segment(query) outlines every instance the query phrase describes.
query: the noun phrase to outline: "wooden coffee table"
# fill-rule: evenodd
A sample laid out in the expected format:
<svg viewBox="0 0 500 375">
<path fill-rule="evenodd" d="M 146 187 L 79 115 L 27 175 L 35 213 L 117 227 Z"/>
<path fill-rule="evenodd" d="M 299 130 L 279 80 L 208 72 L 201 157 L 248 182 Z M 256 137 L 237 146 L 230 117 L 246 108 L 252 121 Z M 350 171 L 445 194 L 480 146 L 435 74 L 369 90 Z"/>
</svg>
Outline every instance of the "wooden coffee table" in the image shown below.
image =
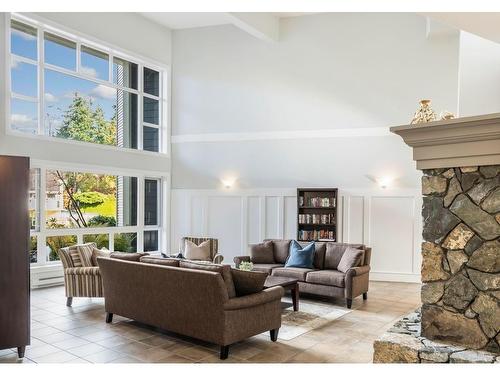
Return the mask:
<svg viewBox="0 0 500 375">
<path fill-rule="evenodd" d="M 264 284 L 264 289 L 276 286 L 280 286 L 287 290 L 291 291 L 294 312 L 299 310 L 299 292 L 298 279 L 294 278 L 287 277 L 273 276 L 268 276 Z"/>
</svg>

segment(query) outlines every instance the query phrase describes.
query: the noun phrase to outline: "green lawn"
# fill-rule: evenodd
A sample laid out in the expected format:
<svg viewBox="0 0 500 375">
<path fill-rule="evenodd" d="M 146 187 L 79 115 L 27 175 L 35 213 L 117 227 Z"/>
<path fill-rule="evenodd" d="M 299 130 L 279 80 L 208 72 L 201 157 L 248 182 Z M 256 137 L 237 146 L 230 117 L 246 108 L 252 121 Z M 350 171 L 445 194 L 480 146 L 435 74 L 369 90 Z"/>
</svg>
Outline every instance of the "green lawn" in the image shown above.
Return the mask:
<svg viewBox="0 0 500 375">
<path fill-rule="evenodd" d="M 108 195 L 107 195 L 103 203 L 95 207 L 86 208 L 81 210 L 85 213 L 92 213 L 101 215 L 106 216 L 116 217 L 116 196 L 112 194 Z"/>
</svg>

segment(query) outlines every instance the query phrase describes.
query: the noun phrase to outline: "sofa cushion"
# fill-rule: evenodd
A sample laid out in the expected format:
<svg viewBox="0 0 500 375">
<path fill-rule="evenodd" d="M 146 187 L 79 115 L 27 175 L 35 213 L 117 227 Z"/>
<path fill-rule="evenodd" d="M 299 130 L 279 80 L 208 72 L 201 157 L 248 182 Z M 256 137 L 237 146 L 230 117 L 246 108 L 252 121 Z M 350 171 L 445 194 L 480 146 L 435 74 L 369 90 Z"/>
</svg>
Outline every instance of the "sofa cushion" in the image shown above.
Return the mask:
<svg viewBox="0 0 500 375">
<path fill-rule="evenodd" d="M 274 263 L 270 264 L 254 264 L 252 270 L 252 271 L 267 272 L 265 273 L 271 274 L 272 269 L 282 267 L 284 267 L 284 264 L 281 264 Z"/>
<path fill-rule="evenodd" d="M 315 245 L 314 241 L 310 243 L 306 246 L 302 247 L 297 241 L 293 240 L 290 245 L 290 253 L 288 258 L 285 264 L 285 267 L 308 268 L 308 269 L 313 268 Z"/>
<path fill-rule="evenodd" d="M 191 261 L 181 260 L 179 263 L 179 267 L 184 268 L 203 270 L 212 272 L 216 272 L 220 273 L 224 281 L 228 294 L 228 298 L 234 298 L 236 295 L 234 282 L 232 276 L 231 269 L 230 265 L 211 264 L 207 264 L 199 263 Z"/>
<path fill-rule="evenodd" d="M 161 258 L 153 256 L 144 256 L 140 258 L 140 262 L 145 263 L 155 264 L 174 267 L 179 267 L 179 259 L 173 258 Z"/>
<path fill-rule="evenodd" d="M 338 271 L 340 271 L 346 273 L 350 268 L 355 267 L 361 264 L 361 260 L 364 252 L 365 251 L 352 248 L 347 248 L 342 257 L 337 267 Z"/>
<path fill-rule="evenodd" d="M 350 244 L 342 243 L 326 242 L 325 262 L 324 267 L 326 269 L 332 269 L 336 270 L 339 263 L 345 251 L 348 247 L 359 249 L 363 249 L 365 245 L 357 244 Z"/>
<path fill-rule="evenodd" d="M 236 295 L 237 297 L 255 293 L 261 292 L 263 289 L 265 281 L 268 275 L 264 272 L 246 271 L 241 270 L 237 269 L 231 269 L 231 273 L 233 278 Z"/>
<path fill-rule="evenodd" d="M 282 263 L 282 264 L 286 263 L 286 261 L 289 255 L 290 246 L 291 240 L 271 240 L 273 244 L 274 261 L 277 263 Z"/>
<path fill-rule="evenodd" d="M 324 242 L 319 241 L 315 243 L 314 262 L 313 261 L 314 268 L 320 269 L 324 269 L 324 264 L 326 247 L 326 243 Z M 302 241 L 298 241 L 301 246 L 306 246 L 309 242 Z"/>
<path fill-rule="evenodd" d="M 307 273 L 312 272 L 310 271 L 315 271 L 315 269 L 299 268 L 287 267 L 283 267 L 281 268 L 276 268 L 272 269 L 272 274 L 273 276 L 277 276 L 295 278 L 299 280 L 300 281 L 305 281 Z"/>
<path fill-rule="evenodd" d="M 205 241 L 198 245 L 193 242 L 189 240 L 185 240 L 184 257 L 190 260 L 198 260 L 209 261 L 211 260 L 210 253 L 210 240 Z"/>
<path fill-rule="evenodd" d="M 341 287 L 341 288 L 345 287 L 345 274 L 339 271 L 333 270 L 321 270 L 317 271 L 313 271 L 306 274 L 306 282 L 314 284 L 318 284 L 332 286 Z"/>
<path fill-rule="evenodd" d="M 110 254 L 111 259 L 112 258 L 129 261 L 139 262 L 141 257 L 149 255 L 149 253 L 129 253 L 123 252 L 115 251 Z"/>
<path fill-rule="evenodd" d="M 268 264 L 275 263 L 274 258 L 273 249 L 273 245 L 272 241 L 266 241 L 262 243 L 250 245 L 250 254 L 252 263 L 263 264 Z"/>
<path fill-rule="evenodd" d="M 105 248 L 97 249 L 99 248 L 95 248 L 93 249 L 92 258 L 92 262 L 93 266 L 98 266 L 97 259 L 97 257 L 110 257 L 110 256 L 112 252 L 109 250 Z"/>
</svg>

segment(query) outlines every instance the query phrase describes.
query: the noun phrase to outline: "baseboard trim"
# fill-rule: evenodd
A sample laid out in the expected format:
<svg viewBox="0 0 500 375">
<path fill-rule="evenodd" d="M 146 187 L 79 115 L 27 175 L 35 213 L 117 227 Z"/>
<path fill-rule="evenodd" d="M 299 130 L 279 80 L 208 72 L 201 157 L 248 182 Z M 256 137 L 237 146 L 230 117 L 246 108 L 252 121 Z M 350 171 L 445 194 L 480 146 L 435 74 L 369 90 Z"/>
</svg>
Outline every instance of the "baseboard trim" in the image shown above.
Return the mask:
<svg viewBox="0 0 500 375">
<path fill-rule="evenodd" d="M 394 273 L 384 272 L 376 272 L 370 271 L 370 280 L 373 281 L 401 282 L 412 283 L 421 283 L 421 274 Z"/>
</svg>

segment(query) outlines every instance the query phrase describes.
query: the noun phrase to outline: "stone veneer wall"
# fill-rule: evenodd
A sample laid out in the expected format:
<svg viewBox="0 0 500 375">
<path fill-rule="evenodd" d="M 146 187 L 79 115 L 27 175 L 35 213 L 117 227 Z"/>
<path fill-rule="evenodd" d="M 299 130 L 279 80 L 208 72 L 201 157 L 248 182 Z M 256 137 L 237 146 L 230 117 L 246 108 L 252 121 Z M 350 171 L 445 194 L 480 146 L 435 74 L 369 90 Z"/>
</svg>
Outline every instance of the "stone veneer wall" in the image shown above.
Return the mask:
<svg viewBox="0 0 500 375">
<path fill-rule="evenodd" d="M 422 307 L 421 334 L 426 338 L 454 343 L 467 348 L 481 349 L 496 353 L 500 351 L 500 165 L 488 166 L 425 170 L 422 179 L 422 191 L 424 198 L 422 215 L 424 220 L 422 254 L 423 261 L 421 273 L 423 285 L 421 293 Z"/>
</svg>

